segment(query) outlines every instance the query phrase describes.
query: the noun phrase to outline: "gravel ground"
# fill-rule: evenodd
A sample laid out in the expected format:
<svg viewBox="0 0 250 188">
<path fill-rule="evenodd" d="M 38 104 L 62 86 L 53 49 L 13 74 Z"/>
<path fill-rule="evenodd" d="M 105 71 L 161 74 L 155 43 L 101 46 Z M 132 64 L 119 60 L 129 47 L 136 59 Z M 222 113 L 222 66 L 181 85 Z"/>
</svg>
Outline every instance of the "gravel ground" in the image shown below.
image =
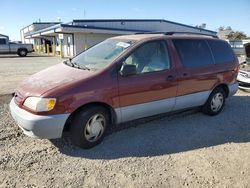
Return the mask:
<svg viewBox="0 0 250 188">
<path fill-rule="evenodd" d="M 10 115 L 8 106 L 11 96 L 5 93 L 11 93 L 19 82 L 30 74 L 61 61 L 56 58 L 38 57 L 16 58 L 0 58 L 0 86 L 1 90 L 0 95 L 0 187 L 220 187 L 250 187 L 250 125 L 249 121 L 250 103 L 250 94 L 240 91 L 233 97 L 228 100 L 224 110 L 220 115 L 213 117 L 206 116 L 196 110 L 189 111 L 169 116 L 165 115 L 155 118 L 143 120 L 123 125 L 115 130 L 104 139 L 103 143 L 90 150 L 83 150 L 73 146 L 67 138 L 52 140 L 42 140 L 29 138 L 23 134 L 13 121 Z"/>
<path fill-rule="evenodd" d="M 11 100 L 9 95 L 2 96 L 0 111 L 0 187 L 124 187 L 246 187 L 250 187 L 250 126 L 249 122 L 250 100 L 250 93 L 238 92 L 237 95 L 228 100 L 224 110 L 219 116 L 210 117 L 196 111 L 189 111 L 170 116 L 165 115 L 155 119 L 141 121 L 123 125 L 129 128 L 114 132 L 105 138 L 103 143 L 90 150 L 83 150 L 71 145 L 67 138 L 49 141 L 30 138 L 22 134 L 13 121 L 10 116 L 7 103 Z"/>
</svg>

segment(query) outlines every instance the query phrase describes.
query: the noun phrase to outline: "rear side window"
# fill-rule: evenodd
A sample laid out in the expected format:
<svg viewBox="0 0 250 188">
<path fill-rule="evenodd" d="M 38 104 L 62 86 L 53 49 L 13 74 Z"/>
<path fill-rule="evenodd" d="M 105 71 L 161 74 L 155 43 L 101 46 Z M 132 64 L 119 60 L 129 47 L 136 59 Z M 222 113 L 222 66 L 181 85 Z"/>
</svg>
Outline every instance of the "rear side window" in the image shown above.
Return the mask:
<svg viewBox="0 0 250 188">
<path fill-rule="evenodd" d="M 210 46 L 214 56 L 215 62 L 216 64 L 220 64 L 234 61 L 235 57 L 233 52 L 230 46 L 226 41 L 214 40 L 209 40 L 208 42 Z"/>
<path fill-rule="evenodd" d="M 6 44 L 6 39 L 0 38 L 0 46 L 2 44 Z"/>
<path fill-rule="evenodd" d="M 174 39 L 173 42 L 178 53 L 184 66 L 188 68 L 195 68 L 202 67 L 213 64 L 213 60 L 210 49 L 209 48 L 205 40 L 184 39 L 183 39 Z"/>
</svg>

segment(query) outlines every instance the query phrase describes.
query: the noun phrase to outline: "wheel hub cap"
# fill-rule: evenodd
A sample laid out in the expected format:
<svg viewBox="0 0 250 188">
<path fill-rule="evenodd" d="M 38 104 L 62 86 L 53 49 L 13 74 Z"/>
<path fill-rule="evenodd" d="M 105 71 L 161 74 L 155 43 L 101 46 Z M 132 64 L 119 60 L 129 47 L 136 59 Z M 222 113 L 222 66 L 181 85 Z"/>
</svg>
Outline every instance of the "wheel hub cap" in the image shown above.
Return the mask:
<svg viewBox="0 0 250 188">
<path fill-rule="evenodd" d="M 104 131 L 105 124 L 105 120 L 104 116 L 100 114 L 95 114 L 97 115 L 93 115 L 88 121 L 85 128 L 84 135 L 86 139 L 90 142 L 94 142 L 98 140 L 102 135 Z"/>
<path fill-rule="evenodd" d="M 211 109 L 216 112 L 216 111 L 220 110 L 221 106 L 222 107 L 224 100 L 224 98 L 222 94 L 220 93 L 216 93 L 218 94 L 215 94 L 211 102 Z"/>
<path fill-rule="evenodd" d="M 94 122 L 91 127 L 91 130 L 92 134 L 97 135 L 98 135 L 102 128 L 102 127 L 101 123 L 97 122 Z"/>
</svg>

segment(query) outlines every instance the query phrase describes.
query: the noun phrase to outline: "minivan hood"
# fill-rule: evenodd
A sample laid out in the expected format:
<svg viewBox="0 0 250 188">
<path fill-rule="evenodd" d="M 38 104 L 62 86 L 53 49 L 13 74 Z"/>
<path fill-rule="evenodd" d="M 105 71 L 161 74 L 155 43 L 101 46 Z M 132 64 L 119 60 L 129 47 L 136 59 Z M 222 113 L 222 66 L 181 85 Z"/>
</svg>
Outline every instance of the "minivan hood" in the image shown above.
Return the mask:
<svg viewBox="0 0 250 188">
<path fill-rule="evenodd" d="M 45 93 L 56 88 L 65 86 L 66 85 L 73 83 L 77 81 L 89 78 L 89 77 L 95 73 L 95 72 L 91 71 L 74 68 L 69 66 L 62 63 L 59 64 L 51 67 L 50 67 L 35 74 L 31 76 L 22 82 L 17 89 L 17 92 L 21 94 L 23 97 L 32 96 L 40 96 Z"/>
</svg>

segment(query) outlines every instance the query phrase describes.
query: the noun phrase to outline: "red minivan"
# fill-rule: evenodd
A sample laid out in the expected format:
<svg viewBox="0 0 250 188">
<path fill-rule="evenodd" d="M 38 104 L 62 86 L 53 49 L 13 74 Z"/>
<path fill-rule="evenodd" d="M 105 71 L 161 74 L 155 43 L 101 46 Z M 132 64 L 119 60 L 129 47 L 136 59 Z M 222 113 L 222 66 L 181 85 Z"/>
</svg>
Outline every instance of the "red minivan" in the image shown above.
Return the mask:
<svg viewBox="0 0 250 188">
<path fill-rule="evenodd" d="M 83 148 L 90 148 L 101 142 L 107 129 L 112 125 L 158 114 L 196 107 L 201 107 L 202 111 L 209 115 L 215 115 L 222 111 L 226 98 L 236 93 L 238 86 L 236 79 L 238 73 L 239 65 L 236 57 L 228 43 L 213 36 L 202 36 L 197 34 L 173 33 L 161 33 L 156 34 L 140 34 L 121 36 L 108 39 L 83 52 L 75 57 L 37 73 L 20 84 L 10 104 L 11 113 L 16 122 L 26 135 L 34 137 L 51 139 L 61 137 L 64 130 L 68 131 L 73 143 Z"/>
</svg>

